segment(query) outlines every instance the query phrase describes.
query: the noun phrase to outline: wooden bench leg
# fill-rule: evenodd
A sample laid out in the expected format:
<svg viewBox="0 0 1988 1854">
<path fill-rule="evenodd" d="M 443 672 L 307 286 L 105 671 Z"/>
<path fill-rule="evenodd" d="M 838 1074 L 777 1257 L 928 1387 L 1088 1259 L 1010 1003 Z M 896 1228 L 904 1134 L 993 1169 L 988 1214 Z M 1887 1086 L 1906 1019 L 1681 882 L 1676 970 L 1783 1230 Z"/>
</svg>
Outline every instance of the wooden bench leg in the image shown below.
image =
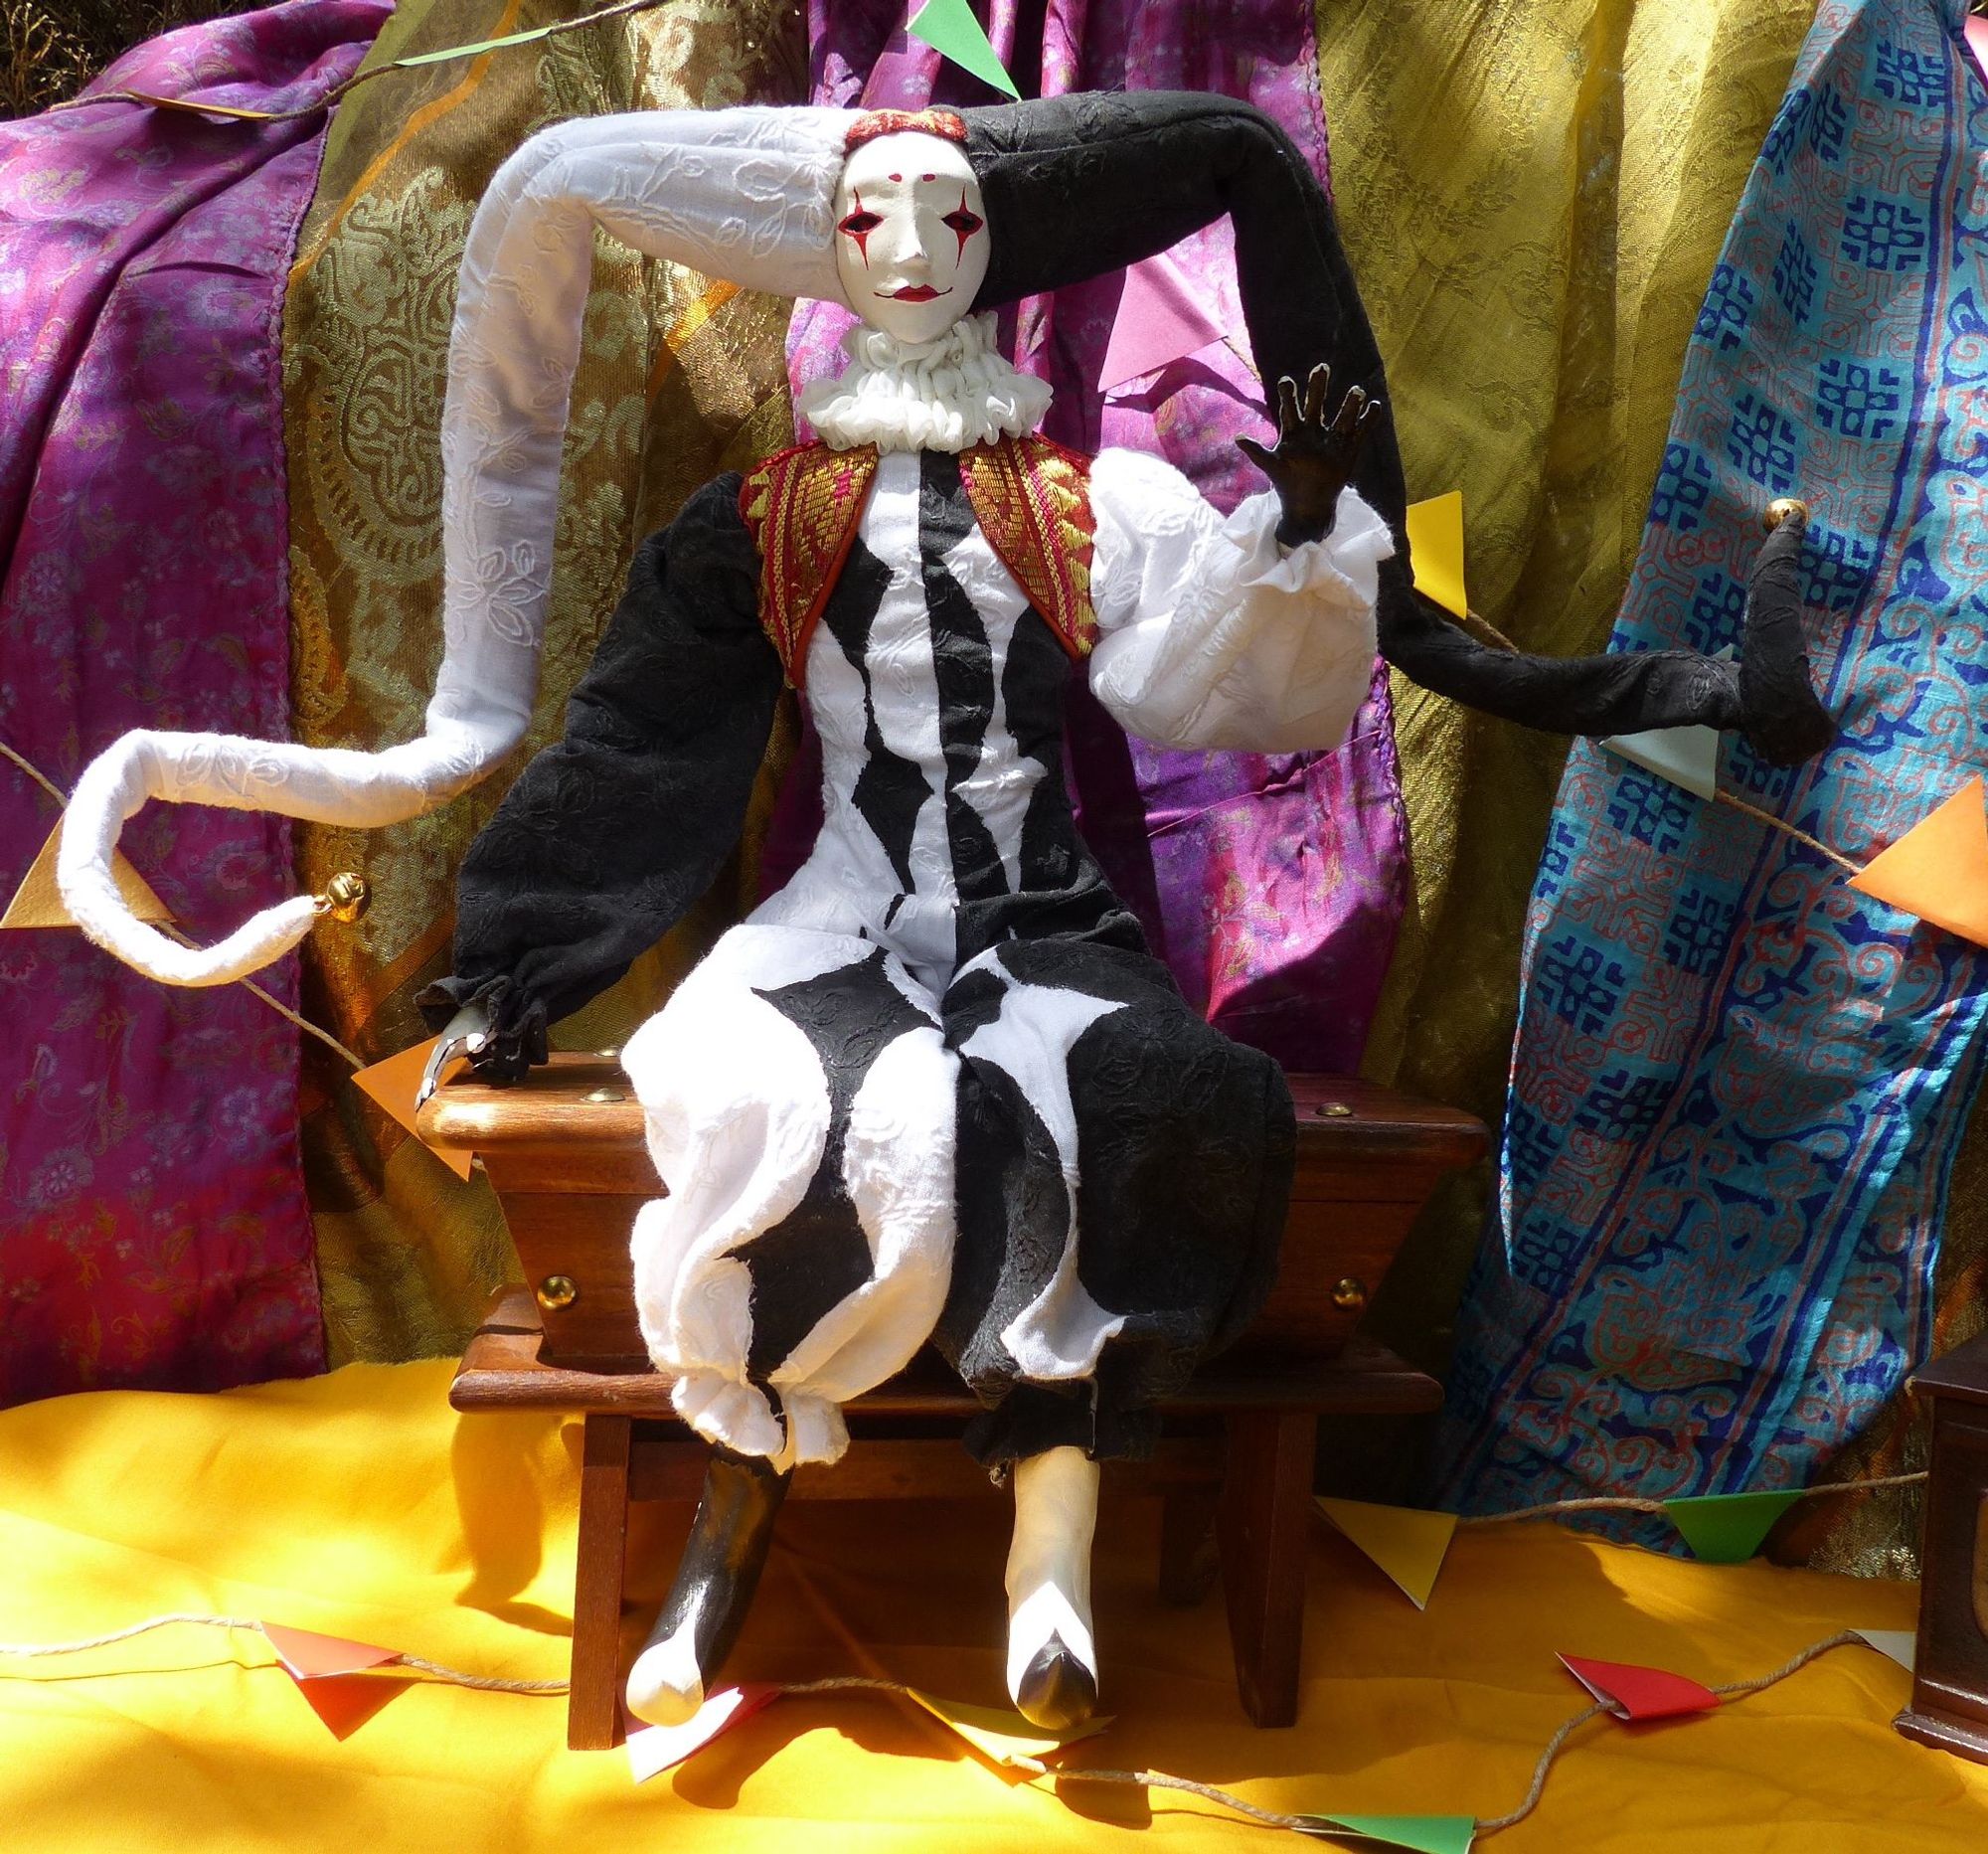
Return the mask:
<svg viewBox="0 0 1988 1854">
<path fill-rule="evenodd" d="M 1206 1597 L 1219 1572 L 1215 1533 L 1219 1502 L 1218 1490 L 1212 1486 L 1188 1486 L 1169 1489 L 1162 1497 L 1159 1592 L 1163 1601 L 1180 1606 L 1196 1605 Z"/>
<path fill-rule="evenodd" d="M 1241 1699 L 1245 1713 L 1257 1727 L 1288 1727 L 1296 1718 L 1316 1419 L 1311 1412 L 1254 1410 L 1230 1413 L 1227 1420 L 1228 1445 L 1220 1520 L 1221 1560 Z"/>
<path fill-rule="evenodd" d="M 627 1536 L 632 1420 L 626 1417 L 589 1413 L 584 1422 L 569 1706 L 569 1746 L 577 1750 L 611 1749 L 620 1740 L 620 1624 Z"/>
</svg>

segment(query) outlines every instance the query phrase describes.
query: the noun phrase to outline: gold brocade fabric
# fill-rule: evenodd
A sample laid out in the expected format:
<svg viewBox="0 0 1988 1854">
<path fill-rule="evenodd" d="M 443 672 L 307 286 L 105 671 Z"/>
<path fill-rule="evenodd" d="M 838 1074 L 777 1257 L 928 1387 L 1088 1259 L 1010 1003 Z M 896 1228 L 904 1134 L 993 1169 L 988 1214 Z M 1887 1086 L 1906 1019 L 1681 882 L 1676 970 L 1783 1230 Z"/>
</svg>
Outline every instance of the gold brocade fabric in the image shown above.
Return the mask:
<svg viewBox="0 0 1988 1854">
<path fill-rule="evenodd" d="M 418 736 L 440 649 L 439 417 L 457 267 L 471 213 L 494 168 L 534 129 L 559 119 L 627 109 L 800 100 L 805 94 L 804 19 L 791 0 L 677 0 L 654 11 L 530 46 L 392 75 L 362 88 L 336 112 L 291 280 L 284 330 L 295 737 L 311 745 L 377 748 Z M 321 930 L 306 943 L 305 1012 L 372 1061 L 425 1036 L 412 998 L 449 965 L 455 868 L 528 756 L 559 735 L 564 705 L 614 605 L 633 548 L 705 481 L 792 441 L 782 345 L 789 305 L 639 257 L 605 238 L 598 243 L 565 461 L 556 567 L 538 711 L 527 744 L 483 784 L 437 814 L 375 834 L 301 823 L 294 831 L 300 884 L 318 892 L 336 870 L 357 869 L 372 883 L 373 909 L 356 928 Z M 494 1197 L 480 1173 L 462 1185 L 348 1084 L 343 1063 L 305 1039 L 302 1155 L 314 1211 L 330 1362 L 407 1359 L 459 1349 L 493 1286 L 517 1270 Z M 617 1045 L 740 907 L 787 731 L 761 778 L 746 849 L 700 911 L 609 993 L 560 1029 L 569 1047 Z M 404 0 L 367 63 L 472 42 L 572 15 L 558 0 Z"/>
<path fill-rule="evenodd" d="M 1690 331 L 1749 168 L 1778 106 L 1814 7 L 1797 0 L 1317 0 L 1321 79 L 1341 226 L 1388 367 L 1410 498 L 1464 491 L 1471 605 L 1521 646 L 1565 654 L 1603 649 L 1637 550 Z M 1522 923 L 1565 754 L 1565 743 L 1463 711 L 1396 678 L 1397 726 L 1415 886 L 1367 1056 L 1369 1075 L 1499 1120 L 1513 1037 Z M 1440 1372 L 1492 1183 L 1488 1164 L 1442 1190 L 1410 1237 L 1374 1306 L 1371 1329 L 1420 1363 Z M 1900 1495 L 1812 1504 L 1792 1548 L 1820 1567 L 1894 1576 L 1910 1573 L 1917 1514 Z M 1977 1325 L 1988 1257 L 1988 1138 L 1971 1133 L 1956 1170 L 1941 1267 L 1941 1350 Z M 1832 1473 L 1845 1478 L 1907 1466 L 1904 1401 Z M 1408 1493 L 1413 1463 L 1401 1463 L 1393 1491 Z"/>
</svg>

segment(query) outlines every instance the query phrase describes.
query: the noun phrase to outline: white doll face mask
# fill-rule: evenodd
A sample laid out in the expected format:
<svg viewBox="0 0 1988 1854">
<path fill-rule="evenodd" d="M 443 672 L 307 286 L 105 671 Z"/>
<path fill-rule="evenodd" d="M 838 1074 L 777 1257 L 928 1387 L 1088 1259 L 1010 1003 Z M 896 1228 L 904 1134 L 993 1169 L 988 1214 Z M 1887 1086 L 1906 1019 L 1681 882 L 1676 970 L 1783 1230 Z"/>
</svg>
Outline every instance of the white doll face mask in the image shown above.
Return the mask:
<svg viewBox="0 0 1988 1854">
<path fill-rule="evenodd" d="M 937 339 L 969 311 L 989 265 L 989 245 L 980 190 L 962 148 L 945 138 L 914 131 L 879 136 L 856 147 L 843 168 L 836 199 L 836 262 L 848 302 L 866 323 L 908 344 Z"/>
</svg>

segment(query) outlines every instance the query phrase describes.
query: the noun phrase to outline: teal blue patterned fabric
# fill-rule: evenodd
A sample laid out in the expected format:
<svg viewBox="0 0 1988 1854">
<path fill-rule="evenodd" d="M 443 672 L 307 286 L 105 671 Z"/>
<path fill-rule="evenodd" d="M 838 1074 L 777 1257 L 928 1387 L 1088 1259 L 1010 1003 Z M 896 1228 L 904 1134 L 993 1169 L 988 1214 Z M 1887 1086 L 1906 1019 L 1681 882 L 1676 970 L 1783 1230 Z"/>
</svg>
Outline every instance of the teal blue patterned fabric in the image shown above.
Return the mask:
<svg viewBox="0 0 1988 1854">
<path fill-rule="evenodd" d="M 1467 1297 L 1441 1442 L 1443 1495 L 1480 1511 L 1604 1490 L 1662 1496 L 1801 1485 L 1886 1403 L 1929 1343 L 1932 1271 L 1951 1158 L 1981 1072 L 1987 953 L 1857 892 L 1814 850 L 1582 743 L 1569 760 L 1532 898 L 1498 1202 Z M 1961 40 L 1962 0 L 1825 0 L 1743 196 L 1690 345 L 1669 442 L 1612 649 L 1739 644 L 1746 570 L 1769 499 L 1795 493 L 1812 502 L 1804 624 L 1840 738 L 1822 758 L 1793 772 L 1765 766 L 1726 736 L 1720 784 L 1861 862 L 1905 833 L 1981 768 L 1988 696 L 1988 92 Z"/>
</svg>

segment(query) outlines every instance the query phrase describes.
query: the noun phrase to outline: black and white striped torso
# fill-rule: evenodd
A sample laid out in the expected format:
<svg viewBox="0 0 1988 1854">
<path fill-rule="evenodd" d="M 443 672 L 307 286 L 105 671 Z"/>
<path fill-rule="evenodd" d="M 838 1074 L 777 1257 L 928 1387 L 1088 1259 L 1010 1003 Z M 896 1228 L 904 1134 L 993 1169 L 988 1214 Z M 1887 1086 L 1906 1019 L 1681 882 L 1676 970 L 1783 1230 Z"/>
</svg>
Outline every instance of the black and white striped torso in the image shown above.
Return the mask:
<svg viewBox="0 0 1988 1854">
<path fill-rule="evenodd" d="M 806 866 L 753 919 L 859 933 L 897 951 L 915 972 L 938 981 L 990 943 L 1038 928 L 1086 931 L 1119 911 L 1077 835 L 1062 769 L 1063 710 L 1071 659 L 976 524 L 953 453 L 930 450 L 884 454 L 851 550 L 807 649 L 807 688 L 823 752 L 824 826 Z"/>
</svg>

